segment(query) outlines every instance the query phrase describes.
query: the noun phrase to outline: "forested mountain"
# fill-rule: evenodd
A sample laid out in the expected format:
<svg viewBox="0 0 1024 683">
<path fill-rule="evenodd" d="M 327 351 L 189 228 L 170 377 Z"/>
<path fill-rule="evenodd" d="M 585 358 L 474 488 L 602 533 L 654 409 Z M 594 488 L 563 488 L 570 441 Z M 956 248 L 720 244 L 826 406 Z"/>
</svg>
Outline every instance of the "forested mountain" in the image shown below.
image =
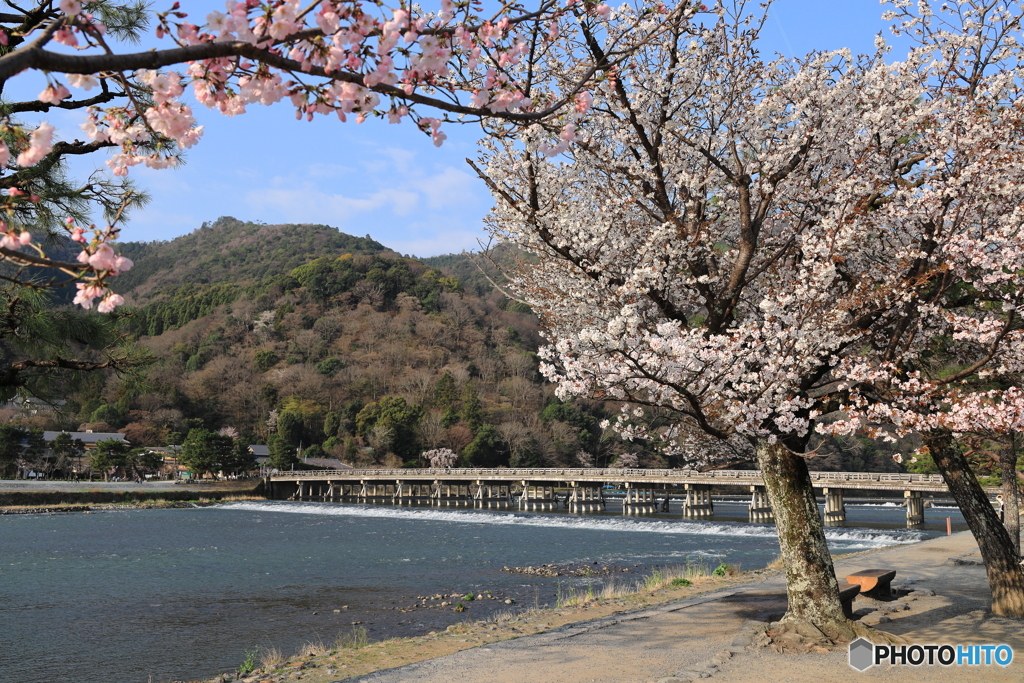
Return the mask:
<svg viewBox="0 0 1024 683">
<path fill-rule="evenodd" d="M 222 283 L 244 285 L 275 275 L 288 273 L 294 268 L 320 256 L 331 254 L 377 254 L 388 252 L 387 248 L 368 237 L 362 238 L 350 236 L 330 227 L 321 225 L 271 225 L 244 222 L 230 217 L 223 217 L 212 223 L 205 223 L 193 232 L 170 241 L 128 242 L 119 244 L 120 252 L 135 262 L 135 267 L 117 278 L 117 290 L 131 301 L 145 301 L 155 295 L 173 296 L 174 289 L 183 285 Z"/>
<path fill-rule="evenodd" d="M 69 401 L 62 427 L 124 432 L 135 446 L 180 442 L 191 429 L 221 430 L 253 443 L 269 443 L 285 461 L 300 447 L 308 455 L 332 455 L 356 464 L 415 464 L 424 450 L 449 448 L 469 466 L 609 464 L 624 454 L 635 454 L 652 466 L 667 462 L 640 443 L 624 443 L 598 426 L 608 409 L 599 403 L 560 404 L 540 376 L 535 352 L 541 340 L 535 316 L 526 307 L 504 298 L 463 254 L 422 260 L 401 256 L 369 238 L 352 237 L 327 226 L 258 224 L 224 218 L 169 242 L 121 244 L 121 251 L 136 262 L 133 269 L 117 278 L 116 289 L 128 299 L 126 330 L 156 361 L 137 377 L 95 374 Z M 58 419 L 30 418 L 38 427 L 53 428 Z"/>
<path fill-rule="evenodd" d="M 598 424 L 615 412 L 615 406 L 581 401 L 563 406 L 539 374 L 536 350 L 541 341 L 537 319 L 528 307 L 505 298 L 491 283 L 503 281 L 500 272 L 479 255 L 452 254 L 422 259 L 403 257 L 368 237 L 353 237 L 323 225 L 267 225 L 222 218 L 174 241 L 119 245 L 136 266 L 116 278 L 115 288 L 127 298 L 125 332 L 152 355 L 154 362 L 136 376 L 92 373 L 69 398 L 64 416 L 17 418 L 10 408 L 0 412 L 0 423 L 12 419 L 26 427 L 122 431 L 135 446 L 180 443 L 192 429 L 220 430 L 249 443 L 270 443 L 285 462 L 301 448 L 307 456 L 332 455 L 354 464 L 417 464 L 423 451 L 448 447 L 467 465 L 608 465 L 614 463 L 661 466 L 678 464 L 646 443 L 624 442 Z M 899 471 L 892 455 L 914 449 L 917 443 L 886 444 L 862 437 L 820 441 L 811 469 Z M 504 266 L 520 255 L 498 249 L 490 255 Z"/>
</svg>

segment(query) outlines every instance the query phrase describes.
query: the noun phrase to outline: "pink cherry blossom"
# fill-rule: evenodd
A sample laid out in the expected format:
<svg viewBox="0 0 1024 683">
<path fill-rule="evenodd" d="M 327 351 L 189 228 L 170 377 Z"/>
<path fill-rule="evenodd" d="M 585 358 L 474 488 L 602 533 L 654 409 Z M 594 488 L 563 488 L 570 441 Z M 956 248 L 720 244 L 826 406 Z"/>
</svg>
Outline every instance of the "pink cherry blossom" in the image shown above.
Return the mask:
<svg viewBox="0 0 1024 683">
<path fill-rule="evenodd" d="M 78 291 L 73 301 L 74 304 L 79 305 L 86 310 L 91 309 L 93 303 L 93 299 L 103 296 L 107 290 L 103 287 L 90 281 L 88 282 L 79 282 L 75 284 Z"/>
<path fill-rule="evenodd" d="M 82 8 L 80 2 L 77 0 L 61 0 L 58 4 L 60 11 L 70 16 L 76 16 L 81 12 Z"/>
<path fill-rule="evenodd" d="M 112 248 L 107 243 L 100 243 L 92 253 L 88 255 L 86 262 L 92 267 L 98 270 L 114 270 L 116 255 Z"/>
<path fill-rule="evenodd" d="M 71 86 L 87 91 L 98 85 L 98 80 L 95 76 L 88 74 L 67 74 L 66 79 Z"/>
<path fill-rule="evenodd" d="M 5 222 L 0 221 L 0 234 L 3 234 L 0 238 L 0 247 L 7 249 L 15 250 L 32 243 L 32 235 L 27 231 L 18 232 L 10 229 Z"/>
<path fill-rule="evenodd" d="M 57 30 L 54 34 L 54 40 L 57 42 L 70 47 L 77 47 L 79 43 L 76 35 L 74 31 L 66 26 Z"/>
<path fill-rule="evenodd" d="M 590 109 L 593 99 L 593 97 L 590 92 L 584 92 L 579 94 L 575 98 L 575 108 L 578 113 L 585 114 Z"/>
<path fill-rule="evenodd" d="M 98 312 L 103 313 L 109 313 L 125 303 L 123 297 L 114 293 L 108 293 L 100 302 L 97 307 Z"/>
<path fill-rule="evenodd" d="M 20 153 L 17 159 L 18 165 L 25 167 L 35 165 L 52 150 L 53 143 L 52 142 L 54 127 L 48 123 L 44 122 L 37 127 L 30 135 L 30 145 L 26 150 Z"/>
<path fill-rule="evenodd" d="M 46 103 L 56 104 L 65 99 L 70 97 L 70 93 L 64 85 L 59 84 L 55 87 L 51 84 L 46 87 L 40 94 L 38 97 L 39 100 Z"/>
</svg>

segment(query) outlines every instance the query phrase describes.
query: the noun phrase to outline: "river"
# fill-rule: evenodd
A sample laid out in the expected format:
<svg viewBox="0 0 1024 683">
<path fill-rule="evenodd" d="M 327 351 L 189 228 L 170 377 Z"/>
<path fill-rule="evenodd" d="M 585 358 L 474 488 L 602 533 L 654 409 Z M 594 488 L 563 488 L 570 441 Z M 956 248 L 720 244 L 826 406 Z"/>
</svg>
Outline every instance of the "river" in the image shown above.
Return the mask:
<svg viewBox="0 0 1024 683">
<path fill-rule="evenodd" d="M 594 514 L 529 513 L 267 501 L 235 503 L 206 508 L 108 511 L 83 514 L 0 516 L 0 680 L 16 683 L 141 683 L 202 678 L 236 668 L 251 646 L 278 647 L 288 655 L 310 640 L 329 642 L 358 622 L 372 640 L 439 629 L 460 620 L 481 618 L 513 599 L 513 608 L 552 603 L 558 590 L 589 579 L 570 577 L 546 578 L 506 572 L 501 568 L 570 562 L 612 569 L 621 582 L 659 565 L 702 562 L 712 567 L 723 561 L 751 569 L 764 566 L 779 552 L 773 526 L 745 523 L 745 506 L 716 503 L 716 517 L 702 521 L 684 521 L 677 513 L 624 517 L 614 511 Z M 827 530 L 833 551 L 843 552 L 916 541 L 945 532 L 945 517 L 952 516 L 955 530 L 965 528 L 957 510 L 928 509 L 926 526 L 906 530 L 902 507 L 853 505 L 848 501 L 848 525 Z M 499 599 L 474 601 L 462 615 L 440 606 L 406 611 L 419 595 L 485 593 Z"/>
</svg>

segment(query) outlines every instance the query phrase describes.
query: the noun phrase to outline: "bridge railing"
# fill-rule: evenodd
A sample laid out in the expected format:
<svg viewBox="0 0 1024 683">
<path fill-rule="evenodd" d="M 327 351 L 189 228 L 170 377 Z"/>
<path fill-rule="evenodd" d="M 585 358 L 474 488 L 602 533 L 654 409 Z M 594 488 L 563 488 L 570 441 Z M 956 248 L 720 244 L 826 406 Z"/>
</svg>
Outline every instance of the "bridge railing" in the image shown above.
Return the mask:
<svg viewBox="0 0 1024 683">
<path fill-rule="evenodd" d="M 393 478 L 397 479 L 430 476 L 438 478 L 475 476 L 482 477 L 500 477 L 505 479 L 556 478 L 569 479 L 591 477 L 610 479 L 628 479 L 644 477 L 667 477 L 684 479 L 703 479 L 749 481 L 761 481 L 761 472 L 757 470 L 713 470 L 702 472 L 684 469 L 646 469 L 584 468 L 417 468 L 381 469 L 330 469 L 287 471 L 272 473 L 272 477 L 291 479 L 300 478 L 351 477 Z M 832 472 L 810 472 L 812 481 L 858 481 L 904 483 L 944 483 L 941 475 L 930 475 L 906 473 Z"/>
</svg>

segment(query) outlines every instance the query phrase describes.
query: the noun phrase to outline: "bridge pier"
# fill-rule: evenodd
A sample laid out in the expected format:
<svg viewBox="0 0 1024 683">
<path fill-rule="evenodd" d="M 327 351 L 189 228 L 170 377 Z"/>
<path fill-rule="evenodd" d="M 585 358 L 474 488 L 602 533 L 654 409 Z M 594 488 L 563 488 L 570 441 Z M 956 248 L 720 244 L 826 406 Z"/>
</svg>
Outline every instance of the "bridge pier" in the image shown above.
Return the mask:
<svg viewBox="0 0 1024 683">
<path fill-rule="evenodd" d="M 508 497 L 505 492 L 507 488 L 500 485 L 496 486 L 478 481 L 473 496 L 473 501 L 474 507 L 481 508 L 508 508 Z"/>
<path fill-rule="evenodd" d="M 750 486 L 751 495 L 751 502 L 749 507 L 748 520 L 751 522 L 762 523 L 766 523 L 774 521 L 774 517 L 765 488 L 762 486 Z"/>
<path fill-rule="evenodd" d="M 656 512 L 658 508 L 653 488 L 648 487 L 638 488 L 634 488 L 630 482 L 626 482 L 624 486 L 626 493 L 623 503 L 623 514 L 647 513 Z"/>
<path fill-rule="evenodd" d="M 603 510 L 605 506 L 602 489 L 598 487 L 588 486 L 580 486 L 575 482 L 570 482 L 571 491 L 567 497 L 566 506 L 571 512 L 589 512 L 599 510 Z"/>
<path fill-rule="evenodd" d="M 823 519 L 826 524 L 833 524 L 846 521 L 846 511 L 842 489 L 828 488 L 823 488 L 823 492 L 825 497 L 825 505 L 823 513 Z"/>
<path fill-rule="evenodd" d="M 921 491 L 905 491 L 904 494 L 907 513 L 907 526 L 916 526 L 924 522 L 924 503 Z"/>
<path fill-rule="evenodd" d="M 554 495 L 554 487 L 540 486 L 526 482 L 522 482 L 523 490 L 521 495 L 517 499 L 517 505 L 520 510 L 539 511 L 556 509 L 558 502 Z"/>
<path fill-rule="evenodd" d="M 473 493 L 469 485 L 438 483 L 434 492 L 431 496 L 432 501 L 436 501 L 437 505 L 454 506 L 470 506 L 474 504 L 474 500 Z"/>
<path fill-rule="evenodd" d="M 396 505 L 410 505 L 418 501 L 422 498 L 426 498 L 430 501 L 430 495 L 424 496 L 421 484 L 408 482 L 403 480 L 397 480 L 393 490 L 392 503 Z"/>
<path fill-rule="evenodd" d="M 683 510 L 683 517 L 704 517 L 713 515 L 714 508 L 711 496 L 711 486 L 700 484 L 685 484 L 685 491 L 686 495 Z"/>
</svg>

